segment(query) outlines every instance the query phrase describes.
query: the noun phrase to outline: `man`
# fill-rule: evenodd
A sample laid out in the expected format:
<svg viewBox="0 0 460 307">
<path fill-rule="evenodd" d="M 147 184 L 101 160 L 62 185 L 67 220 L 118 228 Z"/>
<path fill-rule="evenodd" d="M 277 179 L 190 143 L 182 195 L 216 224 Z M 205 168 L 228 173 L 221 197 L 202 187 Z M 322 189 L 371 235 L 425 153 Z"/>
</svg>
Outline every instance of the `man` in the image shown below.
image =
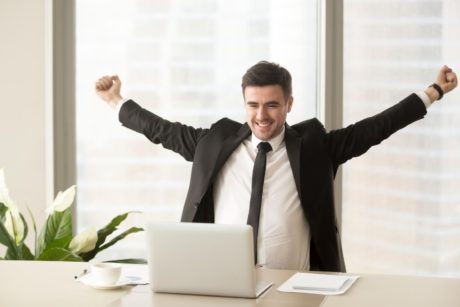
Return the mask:
<svg viewBox="0 0 460 307">
<path fill-rule="evenodd" d="M 243 77 L 242 86 L 246 112 L 246 123 L 242 124 L 227 118 L 221 119 L 207 129 L 196 128 L 168 121 L 142 108 L 132 100 L 124 100 L 120 94 L 121 82 L 117 76 L 104 76 L 96 82 L 96 93 L 110 105 L 119 110 L 119 119 L 124 126 L 143 134 L 150 140 L 180 154 L 188 161 L 193 161 L 191 180 L 182 215 L 182 221 L 189 222 L 228 223 L 248 224 L 253 226 L 255 237 L 255 253 L 258 264 L 271 268 L 304 270 L 345 271 L 341 245 L 336 223 L 333 194 L 333 181 L 338 167 L 348 160 L 364 153 L 372 146 L 378 144 L 393 133 L 424 116 L 429 105 L 457 86 L 457 77 L 451 69 L 445 66 L 441 68 L 435 83 L 422 92 L 410 95 L 399 103 L 383 112 L 342 129 L 326 132 L 322 124 L 316 119 L 310 119 L 292 126 L 286 125 L 286 116 L 291 110 L 293 102 L 290 73 L 278 64 L 262 61 L 250 68 Z"/>
</svg>

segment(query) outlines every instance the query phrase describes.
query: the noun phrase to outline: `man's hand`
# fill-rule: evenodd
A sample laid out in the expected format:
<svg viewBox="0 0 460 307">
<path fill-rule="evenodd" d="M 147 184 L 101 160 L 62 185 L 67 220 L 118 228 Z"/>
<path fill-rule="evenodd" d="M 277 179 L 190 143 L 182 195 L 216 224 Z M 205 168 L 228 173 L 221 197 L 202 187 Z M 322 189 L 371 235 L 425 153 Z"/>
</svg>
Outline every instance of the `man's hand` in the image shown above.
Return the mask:
<svg viewBox="0 0 460 307">
<path fill-rule="evenodd" d="M 104 76 L 99 79 L 95 84 L 95 90 L 98 96 L 109 104 L 112 108 L 116 108 L 118 103 L 124 99 L 120 94 L 121 84 L 119 77 L 115 75 L 116 76 Z"/>
<path fill-rule="evenodd" d="M 452 70 L 452 69 L 445 65 L 440 69 L 440 70 L 437 76 L 435 83 L 440 86 L 444 93 L 445 94 L 451 91 L 457 86 L 458 82 L 456 74 Z M 431 101 L 432 102 L 433 102 L 439 99 L 439 94 L 434 88 L 430 86 L 425 91 L 425 92 L 429 97 Z"/>
</svg>

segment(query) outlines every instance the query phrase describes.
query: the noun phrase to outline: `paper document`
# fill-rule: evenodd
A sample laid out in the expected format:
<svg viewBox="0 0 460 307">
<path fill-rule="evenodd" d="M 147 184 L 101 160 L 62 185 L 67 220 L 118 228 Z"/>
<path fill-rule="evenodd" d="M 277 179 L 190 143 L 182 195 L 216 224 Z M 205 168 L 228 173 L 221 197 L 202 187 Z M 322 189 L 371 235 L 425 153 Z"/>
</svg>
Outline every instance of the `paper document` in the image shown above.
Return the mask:
<svg viewBox="0 0 460 307">
<path fill-rule="evenodd" d="M 277 289 L 283 292 L 289 292 L 308 293 L 326 295 L 336 295 L 345 293 L 360 276 L 354 275 L 355 276 L 344 275 L 320 274 L 312 273 L 296 273 Z"/>
</svg>

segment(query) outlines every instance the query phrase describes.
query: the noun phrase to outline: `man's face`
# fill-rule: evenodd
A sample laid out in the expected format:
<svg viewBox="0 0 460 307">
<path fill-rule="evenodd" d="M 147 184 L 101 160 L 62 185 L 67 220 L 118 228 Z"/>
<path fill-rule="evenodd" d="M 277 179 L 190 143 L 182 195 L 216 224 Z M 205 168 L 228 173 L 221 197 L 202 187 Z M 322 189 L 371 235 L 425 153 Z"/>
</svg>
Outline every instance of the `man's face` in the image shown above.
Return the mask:
<svg viewBox="0 0 460 307">
<path fill-rule="evenodd" d="M 291 95 L 286 101 L 281 85 L 268 85 L 266 86 L 247 86 L 244 91 L 244 96 L 246 112 L 246 120 L 251 130 L 259 140 L 267 141 L 275 137 L 281 132 L 286 120 L 287 114 L 291 110 L 293 99 Z"/>
</svg>

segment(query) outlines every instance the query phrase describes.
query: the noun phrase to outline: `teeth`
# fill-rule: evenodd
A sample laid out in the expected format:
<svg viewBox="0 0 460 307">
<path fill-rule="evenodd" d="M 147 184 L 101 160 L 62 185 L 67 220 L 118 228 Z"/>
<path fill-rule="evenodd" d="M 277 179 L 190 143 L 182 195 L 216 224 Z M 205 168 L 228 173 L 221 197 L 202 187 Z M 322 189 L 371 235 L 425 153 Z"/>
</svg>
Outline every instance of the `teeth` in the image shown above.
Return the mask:
<svg viewBox="0 0 460 307">
<path fill-rule="evenodd" d="M 269 123 L 258 123 L 258 125 L 264 127 L 269 126 Z"/>
</svg>

